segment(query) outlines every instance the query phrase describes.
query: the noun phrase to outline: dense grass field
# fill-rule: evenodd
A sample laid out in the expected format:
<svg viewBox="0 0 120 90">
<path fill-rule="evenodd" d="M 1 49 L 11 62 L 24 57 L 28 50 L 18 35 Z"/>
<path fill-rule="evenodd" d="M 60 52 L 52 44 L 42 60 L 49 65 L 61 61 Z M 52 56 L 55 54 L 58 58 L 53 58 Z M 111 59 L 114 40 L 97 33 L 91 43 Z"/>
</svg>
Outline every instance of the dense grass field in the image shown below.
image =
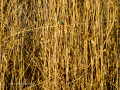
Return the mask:
<svg viewBox="0 0 120 90">
<path fill-rule="evenodd" d="M 0 90 L 120 90 L 120 0 L 0 0 Z M 59 23 L 60 21 L 64 22 L 63 27 Z"/>
</svg>

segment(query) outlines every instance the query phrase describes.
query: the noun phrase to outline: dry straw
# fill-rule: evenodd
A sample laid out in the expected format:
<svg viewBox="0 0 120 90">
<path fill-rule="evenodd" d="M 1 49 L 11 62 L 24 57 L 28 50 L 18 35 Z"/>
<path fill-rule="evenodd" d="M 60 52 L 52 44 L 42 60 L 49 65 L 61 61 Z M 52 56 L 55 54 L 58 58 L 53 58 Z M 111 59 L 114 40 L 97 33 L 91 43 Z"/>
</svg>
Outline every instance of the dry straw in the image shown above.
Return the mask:
<svg viewBox="0 0 120 90">
<path fill-rule="evenodd" d="M 120 16 L 119 0 L 0 0 L 0 54 L 0 90 L 36 90 L 98 90 L 119 90 L 120 88 L 120 41 L 120 33 L 119 14 Z M 65 25 L 59 25 L 61 20 Z"/>
</svg>

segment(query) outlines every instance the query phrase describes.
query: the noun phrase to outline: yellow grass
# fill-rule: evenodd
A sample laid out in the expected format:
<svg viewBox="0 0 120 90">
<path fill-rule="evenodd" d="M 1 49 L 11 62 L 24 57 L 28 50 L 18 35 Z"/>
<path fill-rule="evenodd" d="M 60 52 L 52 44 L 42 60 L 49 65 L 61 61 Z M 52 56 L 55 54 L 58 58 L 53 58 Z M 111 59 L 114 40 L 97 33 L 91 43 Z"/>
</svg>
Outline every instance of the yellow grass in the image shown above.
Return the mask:
<svg viewBox="0 0 120 90">
<path fill-rule="evenodd" d="M 119 90 L 120 88 L 120 22 L 120 10 L 119 6 L 120 4 L 119 0 L 0 0 L 0 54 L 0 90 Z M 59 21 L 64 21 L 64 26 L 59 26 Z"/>
</svg>

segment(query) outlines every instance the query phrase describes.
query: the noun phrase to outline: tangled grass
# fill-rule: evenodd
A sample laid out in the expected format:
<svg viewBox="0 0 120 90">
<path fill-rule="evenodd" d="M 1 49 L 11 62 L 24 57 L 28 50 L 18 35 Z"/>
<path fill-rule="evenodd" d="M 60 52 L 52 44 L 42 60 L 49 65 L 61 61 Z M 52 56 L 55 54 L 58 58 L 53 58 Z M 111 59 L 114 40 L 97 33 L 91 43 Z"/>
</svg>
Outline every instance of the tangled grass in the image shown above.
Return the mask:
<svg viewBox="0 0 120 90">
<path fill-rule="evenodd" d="M 32 90 L 120 90 L 120 25 L 119 21 L 120 11 L 119 4 L 120 6 L 119 0 L 0 0 L 0 14 L 1 12 L 0 19 L 1 24 L 0 35 L 0 89 L 3 90 L 27 90 L 25 89 Z M 57 22 L 62 21 L 64 22 L 64 26 L 60 26 Z"/>
</svg>

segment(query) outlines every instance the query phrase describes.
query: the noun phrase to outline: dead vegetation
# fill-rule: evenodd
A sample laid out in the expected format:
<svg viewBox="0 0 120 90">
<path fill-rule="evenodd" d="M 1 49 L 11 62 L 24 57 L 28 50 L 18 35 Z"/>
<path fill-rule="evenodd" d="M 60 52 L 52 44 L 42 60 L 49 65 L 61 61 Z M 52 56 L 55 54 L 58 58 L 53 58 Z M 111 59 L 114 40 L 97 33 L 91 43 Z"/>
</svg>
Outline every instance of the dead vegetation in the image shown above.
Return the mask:
<svg viewBox="0 0 120 90">
<path fill-rule="evenodd" d="M 27 90 L 25 89 L 32 90 L 120 90 L 120 25 L 119 20 L 120 13 L 119 4 L 118 0 L 0 0 L 0 20 L 1 24 L 0 35 L 0 89 L 3 90 Z M 64 26 L 60 27 L 58 23 L 60 21 L 64 21 Z"/>
</svg>

